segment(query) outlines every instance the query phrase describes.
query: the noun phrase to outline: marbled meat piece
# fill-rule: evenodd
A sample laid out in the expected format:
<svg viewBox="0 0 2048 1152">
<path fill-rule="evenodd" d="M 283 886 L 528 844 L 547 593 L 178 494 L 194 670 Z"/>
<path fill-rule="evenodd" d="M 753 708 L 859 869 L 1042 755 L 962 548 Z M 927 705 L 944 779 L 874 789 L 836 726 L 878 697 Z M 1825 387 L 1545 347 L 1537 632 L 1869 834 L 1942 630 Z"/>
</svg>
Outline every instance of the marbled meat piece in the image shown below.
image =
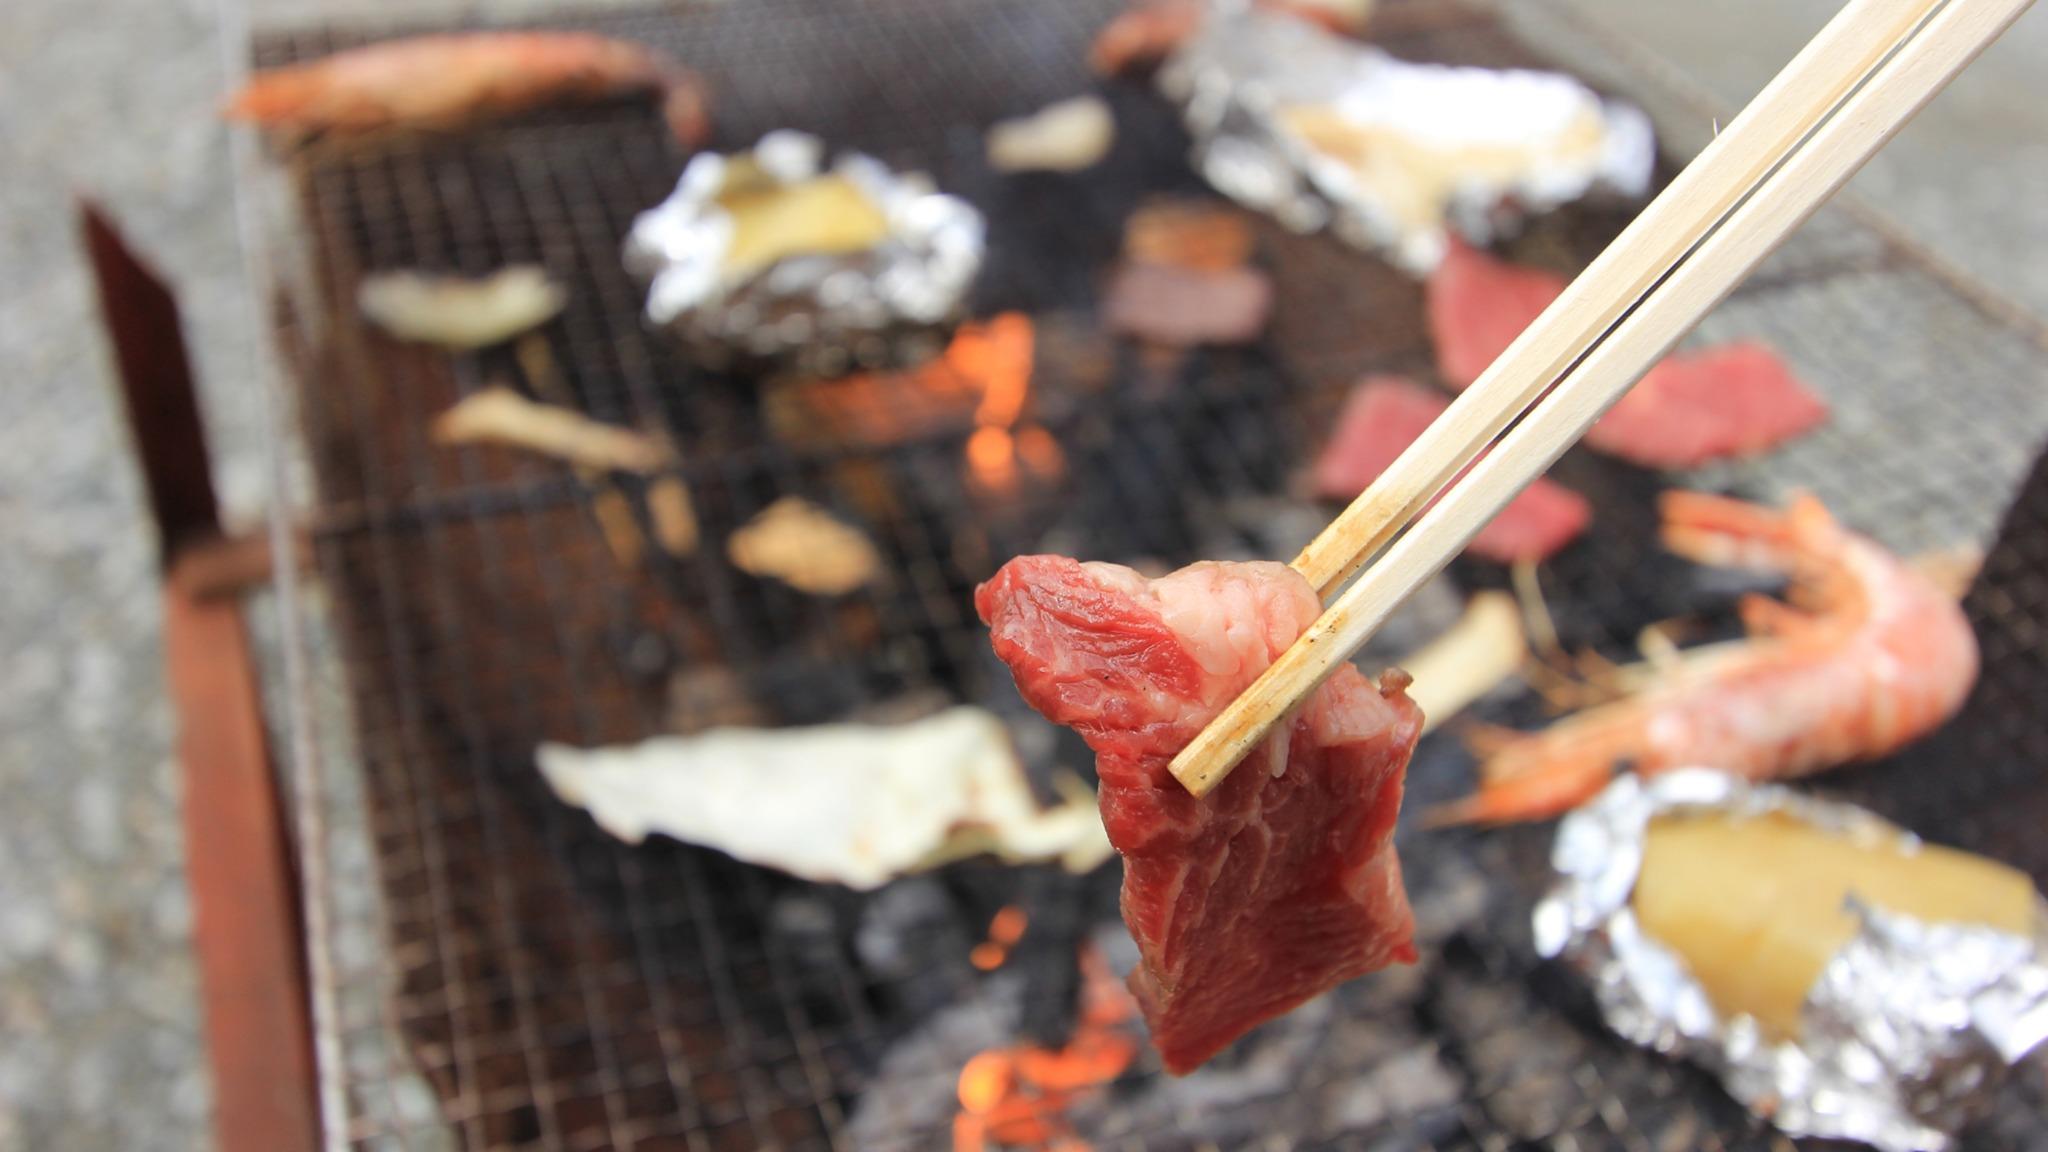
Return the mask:
<svg viewBox="0 0 2048 1152">
<path fill-rule="evenodd" d="M 1595 450 L 1649 468 L 1690 468 L 1716 460 L 1759 453 L 1812 430 L 1827 418 L 1827 404 L 1798 380 L 1774 351 L 1759 343 L 1743 342 L 1669 356 L 1651 369 L 1590 431 L 1584 442 Z M 1471 384 L 1565 287 L 1566 280 L 1544 271 L 1512 265 L 1456 241 L 1427 286 L 1428 322 L 1443 382 L 1460 391 Z"/>
<path fill-rule="evenodd" d="M 1178 1075 L 1202 1063 L 1248 1030 L 1351 978 L 1415 957 L 1412 919 L 1392 841 L 1407 765 L 1423 721 L 1400 672 L 1387 672 L 1376 684 L 1347 664 L 1313 695 L 1282 733 L 1261 746 L 1205 798 L 1195 798 L 1169 775 L 1170 758 L 1317 618 L 1319 598 L 1302 577 L 1279 563 L 1200 563 L 1153 581 L 1128 568 L 1041 555 L 1015 558 L 977 591 L 977 607 L 1025 699 L 1048 718 L 1077 730 L 1097 753 L 1102 815 L 1111 841 L 1125 859 L 1122 911 L 1142 956 L 1130 979 L 1167 1069 Z"/>
<path fill-rule="evenodd" d="M 1256 244 L 1249 217 L 1241 210 L 1221 201 L 1161 196 L 1135 208 L 1125 222 L 1123 249 L 1126 260 L 1199 271 L 1222 271 L 1248 265 Z"/>
<path fill-rule="evenodd" d="M 1264 330 L 1273 304 L 1273 285 L 1264 272 L 1247 266 L 1215 270 L 1203 270 L 1132 260 L 1118 268 L 1108 289 L 1105 305 L 1105 326 L 1115 332 L 1166 346 L 1241 345 L 1255 342 Z"/>
<path fill-rule="evenodd" d="M 1349 500 L 1365 490 L 1410 445 L 1449 404 L 1441 395 L 1398 376 L 1370 376 L 1358 383 L 1341 412 L 1331 436 L 1313 468 L 1315 493 L 1325 498 Z M 1476 535 L 1466 550 L 1476 556 L 1501 563 L 1545 559 L 1581 534 L 1591 521 L 1591 505 L 1578 493 L 1541 477 L 1525 489 Z"/>
</svg>

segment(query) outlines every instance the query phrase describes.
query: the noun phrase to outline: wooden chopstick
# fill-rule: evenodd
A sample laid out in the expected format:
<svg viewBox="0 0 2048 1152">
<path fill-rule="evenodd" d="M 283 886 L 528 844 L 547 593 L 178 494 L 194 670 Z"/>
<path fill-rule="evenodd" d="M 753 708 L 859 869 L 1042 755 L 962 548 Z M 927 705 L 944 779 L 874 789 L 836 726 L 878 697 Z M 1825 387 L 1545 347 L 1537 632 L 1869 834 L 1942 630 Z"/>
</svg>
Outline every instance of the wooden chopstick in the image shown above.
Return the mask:
<svg viewBox="0 0 2048 1152">
<path fill-rule="evenodd" d="M 1635 304 L 1500 442 L 1385 552 L 1335 604 L 1174 760 L 1172 774 L 1193 793 L 1203 796 L 1392 614 L 1402 601 L 1447 564 L 1510 499 L 1541 474 L 1749 272 L 1832 194 L 1922 106 L 2030 5 L 2033 0 L 1946 0 L 1910 26 L 1896 48 L 1878 54 L 1882 62 L 1829 115 L 1813 116 L 1788 153 L 1728 212 Z M 1468 462 L 1489 439 L 1475 433 L 1437 450 Z M 1463 463 L 1433 460 L 1410 466 L 1452 476 Z M 1553 308 L 1536 325 L 1581 325 Z M 1515 417 L 1510 413 L 1478 417 L 1475 426 L 1497 415 L 1502 426 Z"/>
<path fill-rule="evenodd" d="M 1943 0 L 1852 0 L 1781 71 L 1422 435 L 1308 545 L 1290 565 L 1305 576 L 1325 600 L 1415 517 L 1430 500 L 1632 306 Z"/>
</svg>

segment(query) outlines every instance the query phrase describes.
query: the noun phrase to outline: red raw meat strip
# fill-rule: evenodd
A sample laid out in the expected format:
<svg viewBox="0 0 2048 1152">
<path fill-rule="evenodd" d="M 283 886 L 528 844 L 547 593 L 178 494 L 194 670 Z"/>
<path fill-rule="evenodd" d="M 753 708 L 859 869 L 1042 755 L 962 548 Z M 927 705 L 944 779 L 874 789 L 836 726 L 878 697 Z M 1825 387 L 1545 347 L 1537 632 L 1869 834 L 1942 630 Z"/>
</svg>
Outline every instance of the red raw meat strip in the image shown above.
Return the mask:
<svg viewBox="0 0 2048 1152">
<path fill-rule="evenodd" d="M 1827 420 L 1827 404 L 1800 384 L 1780 358 L 1766 346 L 1745 342 L 1673 355 L 1658 364 L 1592 428 L 1584 441 L 1594 449 L 1647 467 L 1684 468 L 1723 458 L 1755 454 L 1805 433 Z"/>
<path fill-rule="evenodd" d="M 1128 568 L 1041 555 L 1015 558 L 977 591 L 977 608 L 1026 701 L 1053 721 L 1076 729 L 1097 753 L 1101 810 L 1110 839 L 1125 859 L 1122 910 L 1142 957 L 1130 980 L 1167 1069 L 1179 1075 L 1199 1065 L 1245 1032 L 1345 980 L 1415 957 L 1412 919 L 1392 841 L 1406 767 L 1423 722 L 1399 672 L 1385 673 L 1377 686 L 1351 666 L 1340 667 L 1279 734 L 1259 747 L 1205 799 L 1191 796 L 1168 773 L 1170 758 L 1314 621 L 1321 607 L 1313 589 L 1294 571 L 1277 563 L 1200 563 L 1152 582 Z"/>
<path fill-rule="evenodd" d="M 1317 495 L 1346 501 L 1362 492 L 1449 404 L 1437 393 L 1397 376 L 1372 376 L 1357 384 L 1338 418 L 1336 429 L 1315 465 L 1313 479 Z M 1545 559 L 1581 534 L 1591 521 L 1591 506 L 1578 493 L 1541 477 L 1521 493 L 1475 536 L 1467 550 L 1474 555 L 1501 563 Z"/>
<path fill-rule="evenodd" d="M 1459 392 L 1467 388 L 1566 287 L 1567 280 L 1544 271 L 1497 260 L 1453 236 L 1446 254 L 1425 285 L 1427 322 L 1436 353 L 1438 369 L 1446 385 Z"/>
<path fill-rule="evenodd" d="M 1827 418 L 1826 403 L 1798 381 L 1779 357 L 1761 343 L 1740 343 L 1670 356 L 1651 369 L 1585 438 L 1590 448 L 1650 468 L 1686 468 L 1725 458 L 1757 453 L 1808 432 Z M 1565 280 L 1542 271 L 1508 264 L 1455 240 L 1427 286 L 1428 322 L 1444 383 L 1458 390 L 1468 387 L 1565 287 Z"/>
</svg>

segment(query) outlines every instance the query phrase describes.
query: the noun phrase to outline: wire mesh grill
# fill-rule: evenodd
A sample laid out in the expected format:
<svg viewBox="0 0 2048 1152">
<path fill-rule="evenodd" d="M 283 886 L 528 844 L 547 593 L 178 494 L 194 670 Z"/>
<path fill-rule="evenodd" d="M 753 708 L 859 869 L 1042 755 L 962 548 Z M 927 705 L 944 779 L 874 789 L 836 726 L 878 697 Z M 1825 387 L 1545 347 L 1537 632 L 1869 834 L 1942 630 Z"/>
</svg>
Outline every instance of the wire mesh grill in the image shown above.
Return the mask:
<svg viewBox="0 0 2048 1152">
<path fill-rule="evenodd" d="M 660 46 L 718 76 L 720 147 L 793 126 L 928 172 L 988 214 L 991 258 L 974 309 L 1031 314 L 1040 341 L 1030 409 L 1064 450 L 1061 480 L 992 496 L 962 468 L 970 419 L 942 412 L 884 443 L 805 424 L 807 403 L 844 415 L 878 399 L 698 371 L 645 329 L 617 251 L 631 216 L 664 196 L 680 167 L 651 108 L 631 103 L 548 114 L 446 140 L 397 141 L 304 162 L 296 174 L 319 273 L 318 311 L 287 330 L 319 492 L 317 555 L 339 628 L 385 922 L 380 954 L 336 965 L 377 990 L 341 1000 L 352 1145 L 571 1149 L 943 1148 L 954 1076 L 977 1044 L 1029 1027 L 1028 997 L 1061 994 L 1073 943 L 1114 912 L 1114 880 L 967 864 L 864 900 L 664 841 L 625 847 L 549 795 L 531 762 L 538 741 L 629 742 L 677 725 L 677 685 L 712 669 L 778 723 L 818 722 L 923 688 L 1021 713 L 970 612 L 970 589 L 1012 553 L 1050 549 L 1127 562 L 1286 554 L 1332 511 L 1298 498 L 1298 475 L 1350 381 L 1369 370 L 1430 374 L 1418 288 L 1371 259 L 1260 223 L 1260 252 L 1279 289 L 1275 331 L 1255 350 L 1147 357 L 1099 332 L 1092 309 L 1127 213 L 1147 195 L 1200 192 L 1171 112 L 1137 86 L 1109 85 L 1121 132 L 1112 158 L 1083 177 L 997 177 L 981 160 L 983 126 L 1092 86 L 1080 60 L 1109 0 L 759 0 L 580 22 Z M 1172 1094 L 1147 1061 L 1115 1086 L 1098 1147 L 1766 1147 L 1778 1142 L 1692 1070 L 1668 1065 L 1606 1037 L 1570 983 L 1533 962 L 1527 923 L 1548 832 L 1404 836 L 1427 959 L 1416 969 L 1360 982 L 1219 1065 L 1206 1102 Z M 1767 337 L 1835 404 L 1832 425 L 1779 456 L 1687 478 L 1768 499 L 1813 486 L 1850 522 L 1908 550 L 1983 540 L 2048 426 L 2041 349 L 1975 310 L 1854 222 L 1825 214 L 1708 324 L 1711 337 Z M 692 557 L 620 564 L 588 490 L 564 469 L 501 451 L 431 445 L 430 419 L 467 392 L 524 374 L 509 351 L 450 358 L 382 340 L 353 320 L 354 286 L 368 270 L 409 267 L 480 273 L 513 262 L 538 262 L 570 287 L 570 308 L 545 334 L 575 404 L 599 420 L 665 432 L 678 444 L 707 545 Z M 2046 480 L 2039 476 L 1970 603 L 1988 643 L 1986 684 L 1953 740 L 1839 779 L 1846 789 L 1931 833 L 2048 870 L 2040 845 L 2043 657 Z M 1576 452 L 1554 474 L 1594 500 L 1597 530 L 1543 572 L 1565 642 L 1617 652 L 1648 622 L 1726 608 L 1732 586 L 1655 551 L 1650 475 Z M 815 600 L 733 569 L 718 546 L 732 529 L 784 494 L 799 494 L 865 527 L 889 559 L 886 581 L 840 601 Z M 1485 10 L 1428 0 L 1387 3 L 1376 35 L 1398 55 L 1490 65 L 1538 64 Z M 967 963 L 989 911 L 1019 901 L 1063 948 L 1010 988 Z M 1628 218 L 1622 205 L 1579 207 L 1534 224 L 1511 254 L 1566 271 L 1586 261 Z M 1471 766 L 1453 739 L 1433 738 L 1412 767 L 1414 807 L 1464 791 Z M 1983 1147 L 2025 1146 L 2042 1086 L 2026 1084 L 1979 1140 Z M 361 40 L 332 30 L 263 39 L 259 64 L 308 57 Z M 916 966 L 891 971 L 857 943 L 881 922 Z M 1964 790 L 1930 756 L 2014 765 Z M 1518 701 L 1485 718 L 1533 722 L 1533 705 Z M 1457 585 L 1497 584 L 1498 574 L 1459 565 Z M 433 1098 L 408 1097 L 400 1065 L 416 1071 Z"/>
</svg>

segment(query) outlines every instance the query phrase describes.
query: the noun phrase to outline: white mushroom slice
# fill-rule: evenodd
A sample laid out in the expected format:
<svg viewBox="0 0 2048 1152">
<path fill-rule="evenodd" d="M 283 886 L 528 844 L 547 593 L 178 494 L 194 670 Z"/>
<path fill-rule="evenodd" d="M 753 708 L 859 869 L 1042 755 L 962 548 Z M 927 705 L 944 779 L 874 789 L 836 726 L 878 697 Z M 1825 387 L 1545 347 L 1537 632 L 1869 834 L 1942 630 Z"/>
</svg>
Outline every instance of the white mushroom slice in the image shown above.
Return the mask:
<svg viewBox="0 0 2048 1152">
<path fill-rule="evenodd" d="M 999 122 L 990 127 L 985 141 L 990 166 L 1000 172 L 1043 171 L 1074 172 L 1094 166 L 1106 156 L 1115 139 L 1115 122 L 1109 106 L 1097 96 L 1082 96 L 1055 103 L 1027 116 Z"/>
<path fill-rule="evenodd" d="M 1482 592 L 1473 597 L 1459 621 L 1424 648 L 1397 662 L 1413 679 L 1407 693 L 1423 711 L 1425 732 L 1442 725 L 1516 673 L 1529 655 L 1517 601 L 1506 592 Z"/>
<path fill-rule="evenodd" d="M 691 736 L 660 736 L 636 745 L 590 749 L 543 743 L 537 753 L 540 770 L 560 799 L 587 810 L 606 831 L 632 844 L 655 832 L 807 879 L 870 891 L 898 876 L 977 851 L 1016 861 L 1062 861 L 1074 868 L 1090 868 L 1107 858 L 1109 843 L 1087 789 L 1043 810 L 1032 796 L 1006 729 L 998 718 L 984 709 L 961 705 L 908 724 L 886 726 L 839 724 L 783 730 L 726 728 Z"/>
<path fill-rule="evenodd" d="M 398 338 L 454 350 L 468 350 L 501 343 L 553 319 L 566 305 L 566 292 L 538 266 L 511 266 L 480 278 L 432 275 L 413 271 L 384 272 L 365 277 L 358 286 L 357 303 L 361 315 L 379 328 Z"/>
<path fill-rule="evenodd" d="M 840 595 L 869 583 L 880 572 L 881 558 L 865 534 L 799 497 L 782 497 L 732 534 L 727 543 L 727 554 L 736 566 L 754 575 L 774 577 L 803 592 L 818 595 Z"/>
<path fill-rule="evenodd" d="M 538 403 L 509 388 L 492 385 L 468 396 L 436 417 L 431 430 L 434 442 L 446 445 L 488 443 L 519 448 L 585 468 L 650 474 L 670 461 L 671 455 L 658 440 L 637 431 L 597 421 L 571 409 Z"/>
</svg>

